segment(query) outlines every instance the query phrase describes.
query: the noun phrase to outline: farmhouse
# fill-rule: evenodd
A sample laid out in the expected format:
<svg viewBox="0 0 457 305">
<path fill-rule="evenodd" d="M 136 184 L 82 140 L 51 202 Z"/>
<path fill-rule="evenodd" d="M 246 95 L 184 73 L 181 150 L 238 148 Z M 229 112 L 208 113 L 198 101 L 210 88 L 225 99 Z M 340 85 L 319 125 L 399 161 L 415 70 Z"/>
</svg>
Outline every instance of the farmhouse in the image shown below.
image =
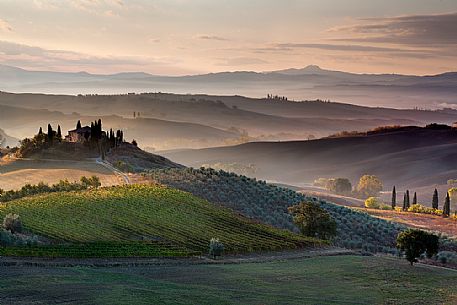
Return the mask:
<svg viewBox="0 0 457 305">
<path fill-rule="evenodd" d="M 87 126 L 83 127 L 68 131 L 68 135 L 64 139 L 68 142 L 78 143 L 82 143 L 90 139 L 91 135 L 91 127 Z"/>
</svg>

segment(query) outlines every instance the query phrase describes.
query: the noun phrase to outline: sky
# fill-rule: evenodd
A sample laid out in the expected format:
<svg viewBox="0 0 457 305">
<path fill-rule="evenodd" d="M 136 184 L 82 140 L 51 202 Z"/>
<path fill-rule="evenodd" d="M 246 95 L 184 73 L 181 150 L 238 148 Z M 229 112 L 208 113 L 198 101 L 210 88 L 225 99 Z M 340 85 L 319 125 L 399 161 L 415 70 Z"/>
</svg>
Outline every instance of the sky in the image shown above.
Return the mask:
<svg viewBox="0 0 457 305">
<path fill-rule="evenodd" d="M 182 75 L 226 71 L 268 71 L 317 65 L 327 69 L 363 73 L 393 73 L 427 75 L 457 70 L 457 0 L 165 0 L 0 0 L 0 63 L 32 70 L 67 71 L 82 71 L 105 74 L 130 71 L 140 71 L 160 75 Z"/>
</svg>

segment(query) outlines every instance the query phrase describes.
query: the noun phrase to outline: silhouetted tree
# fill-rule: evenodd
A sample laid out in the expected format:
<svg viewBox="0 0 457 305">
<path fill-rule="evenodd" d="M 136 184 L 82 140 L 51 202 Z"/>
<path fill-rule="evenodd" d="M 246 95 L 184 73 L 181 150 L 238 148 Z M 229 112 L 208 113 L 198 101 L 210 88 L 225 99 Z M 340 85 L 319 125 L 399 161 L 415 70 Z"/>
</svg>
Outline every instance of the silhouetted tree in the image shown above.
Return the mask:
<svg viewBox="0 0 457 305">
<path fill-rule="evenodd" d="M 392 204 L 392 209 L 395 209 L 396 205 L 396 188 L 397 187 L 393 186 L 392 195 L 391 206 Z"/>
<path fill-rule="evenodd" d="M 62 136 L 61 129 L 60 125 L 58 125 L 57 134 L 57 138 L 60 142 L 62 140 Z"/>
<path fill-rule="evenodd" d="M 409 230 L 399 233 L 397 240 L 397 248 L 405 254 L 407 260 L 413 265 L 421 255 L 425 253 L 429 259 L 438 252 L 439 246 L 439 237 L 431 233 L 415 229 L 409 229 Z"/>
<path fill-rule="evenodd" d="M 48 142 L 52 144 L 54 136 L 54 132 L 52 128 L 51 124 L 48 124 L 48 130 L 47 134 Z"/>
<path fill-rule="evenodd" d="M 42 127 L 40 127 L 39 130 L 38 135 L 42 135 L 43 134 Z"/>
<path fill-rule="evenodd" d="M 407 206 L 406 199 L 407 201 L 406 197 L 406 193 L 404 193 L 403 206 L 402 208 L 404 212 L 405 211 L 407 210 Z"/>
<path fill-rule="evenodd" d="M 82 128 L 80 120 L 78 120 L 76 127 L 76 129 L 81 129 Z"/>
<path fill-rule="evenodd" d="M 439 207 L 439 198 L 437 189 L 435 189 L 434 192 L 432 200 L 432 208 L 434 209 L 438 209 Z"/>
<path fill-rule="evenodd" d="M 412 203 L 413 205 L 417 204 L 417 194 L 415 191 L 413 198 L 413 202 Z"/>
<path fill-rule="evenodd" d="M 408 210 L 410 206 L 410 194 L 408 189 L 406 192 L 406 210 Z"/>
</svg>

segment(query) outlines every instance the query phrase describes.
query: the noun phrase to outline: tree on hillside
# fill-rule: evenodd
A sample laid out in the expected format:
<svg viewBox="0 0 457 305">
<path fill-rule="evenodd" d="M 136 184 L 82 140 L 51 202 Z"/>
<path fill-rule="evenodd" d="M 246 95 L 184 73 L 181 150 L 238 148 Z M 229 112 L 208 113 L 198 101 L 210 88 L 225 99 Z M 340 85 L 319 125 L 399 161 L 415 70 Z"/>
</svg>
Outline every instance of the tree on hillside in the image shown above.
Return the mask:
<svg viewBox="0 0 457 305">
<path fill-rule="evenodd" d="M 396 192 L 396 188 L 397 187 L 393 186 L 392 194 L 392 198 L 391 203 L 392 209 L 395 209 L 396 205 L 396 197 L 397 199 Z"/>
<path fill-rule="evenodd" d="M 326 210 L 322 209 L 319 205 L 311 201 L 307 201 L 294 206 L 288 208 L 290 214 L 292 214 L 294 222 L 300 230 L 303 235 L 323 239 L 329 239 L 336 235 L 336 223 L 335 221 Z"/>
<path fill-rule="evenodd" d="M 52 128 L 51 124 L 48 124 L 47 138 L 49 143 L 52 144 L 54 136 L 54 132 Z"/>
<path fill-rule="evenodd" d="M 449 191 L 446 196 L 445 201 L 443 208 L 443 217 L 449 217 L 450 215 L 450 198 Z"/>
<path fill-rule="evenodd" d="M 413 229 L 408 230 L 400 233 L 397 238 L 397 247 L 405 256 L 412 266 L 416 262 L 419 257 L 424 253 L 430 258 L 438 252 L 439 244 L 439 236 L 421 230 Z"/>
<path fill-rule="evenodd" d="M 417 193 L 415 192 L 413 197 L 413 201 L 412 204 L 415 205 L 417 204 Z"/>
<path fill-rule="evenodd" d="M 432 208 L 434 209 L 438 209 L 439 207 L 439 200 L 437 188 L 436 190 L 435 188 L 432 200 Z"/>
<path fill-rule="evenodd" d="M 80 120 L 78 120 L 76 127 L 76 129 L 81 129 L 82 128 Z"/>
<path fill-rule="evenodd" d="M 408 189 L 406 192 L 406 200 L 405 202 L 406 210 L 408 210 L 410 206 L 410 194 Z"/>
<path fill-rule="evenodd" d="M 357 188 L 357 191 L 359 195 L 359 196 L 366 197 L 377 197 L 382 190 L 383 189 L 383 185 L 380 179 L 377 177 L 373 175 L 365 175 L 360 178 Z"/>
<path fill-rule="evenodd" d="M 343 194 L 341 195 L 350 194 L 352 190 L 352 185 L 348 178 L 336 178 L 334 179 L 329 179 L 326 184 L 326 189 L 337 194 Z"/>
<path fill-rule="evenodd" d="M 40 137 L 43 133 L 42 128 L 41 126 L 39 129 L 38 135 L 40 135 Z"/>
<path fill-rule="evenodd" d="M 62 140 L 62 136 L 61 129 L 60 125 L 58 125 L 57 134 L 57 138 L 60 142 Z"/>
</svg>

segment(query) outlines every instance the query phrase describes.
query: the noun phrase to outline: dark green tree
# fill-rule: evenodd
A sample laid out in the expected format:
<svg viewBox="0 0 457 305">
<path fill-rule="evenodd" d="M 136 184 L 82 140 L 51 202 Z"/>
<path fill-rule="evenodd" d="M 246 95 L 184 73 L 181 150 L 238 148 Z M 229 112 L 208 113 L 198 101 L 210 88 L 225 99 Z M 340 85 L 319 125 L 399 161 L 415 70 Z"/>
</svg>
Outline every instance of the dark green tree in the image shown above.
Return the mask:
<svg viewBox="0 0 457 305">
<path fill-rule="evenodd" d="M 39 129 L 38 135 L 40 135 L 40 137 L 43 133 L 42 128 L 41 126 Z"/>
<path fill-rule="evenodd" d="M 415 191 L 413 198 L 413 202 L 412 203 L 413 205 L 417 204 L 417 194 Z"/>
<path fill-rule="evenodd" d="M 432 208 L 434 209 L 438 209 L 439 207 L 439 198 L 437 189 L 435 189 L 434 192 L 432 200 Z"/>
<path fill-rule="evenodd" d="M 52 144 L 54 137 L 54 132 L 52 128 L 51 124 L 48 124 L 47 138 L 49 143 Z"/>
<path fill-rule="evenodd" d="M 393 186 L 392 195 L 391 206 L 392 204 L 392 209 L 395 209 L 396 205 L 396 188 L 397 187 Z"/>
<path fill-rule="evenodd" d="M 406 197 L 406 193 L 404 193 L 403 204 L 403 208 L 402 206 L 403 211 L 406 211 L 407 210 L 407 206 L 406 199 L 407 201 Z"/>
<path fill-rule="evenodd" d="M 410 194 L 408 189 L 406 192 L 406 202 L 405 200 L 406 206 L 406 210 L 408 210 L 410 206 Z"/>
<path fill-rule="evenodd" d="M 80 120 L 78 120 L 76 127 L 76 129 L 81 129 L 82 128 Z"/>
<path fill-rule="evenodd" d="M 397 247 L 405 256 L 412 266 L 416 262 L 419 257 L 424 253 L 430 258 L 438 252 L 439 244 L 439 236 L 420 230 L 414 229 L 410 229 L 403 232 L 399 233 L 397 240 Z"/>
<path fill-rule="evenodd" d="M 335 221 L 326 210 L 322 209 L 319 205 L 311 201 L 307 201 L 294 206 L 288 208 L 289 213 L 292 214 L 294 222 L 300 230 L 303 235 L 324 239 L 329 239 L 336 235 L 336 223 Z"/>
<path fill-rule="evenodd" d="M 60 142 L 62 140 L 62 136 L 61 129 L 60 125 L 58 125 L 57 134 L 57 138 Z"/>
<path fill-rule="evenodd" d="M 449 191 L 446 196 L 445 201 L 443 208 L 443 217 L 449 217 L 450 215 L 450 198 Z"/>
</svg>

